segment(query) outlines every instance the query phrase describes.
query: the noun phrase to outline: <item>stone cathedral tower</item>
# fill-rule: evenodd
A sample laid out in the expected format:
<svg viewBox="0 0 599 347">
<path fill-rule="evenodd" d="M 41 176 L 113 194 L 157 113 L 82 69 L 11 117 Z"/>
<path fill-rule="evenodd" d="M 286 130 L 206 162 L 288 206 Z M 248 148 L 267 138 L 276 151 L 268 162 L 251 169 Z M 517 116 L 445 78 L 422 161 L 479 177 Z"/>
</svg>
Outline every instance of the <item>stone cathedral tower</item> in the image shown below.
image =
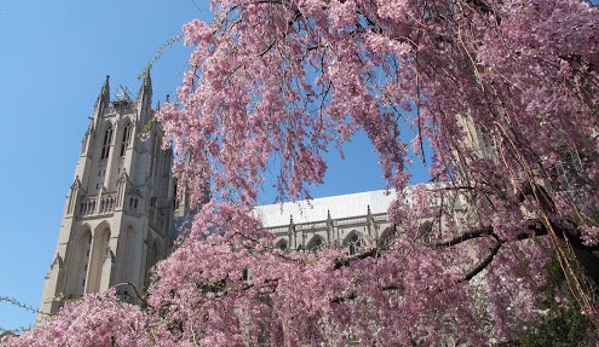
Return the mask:
<svg viewBox="0 0 599 347">
<path fill-rule="evenodd" d="M 60 293 L 65 299 L 78 297 L 84 294 L 103 291 L 118 283 L 132 282 L 140 291 L 149 281 L 148 269 L 167 253 L 171 237 L 170 233 L 173 222 L 173 180 L 171 175 L 172 151 L 161 149 L 162 132 L 156 121 L 149 126 L 153 111 L 151 107 L 152 89 L 149 71 L 145 76 L 136 100 L 132 100 L 128 92 L 123 87 L 111 101 L 108 75 L 97 99 L 89 127 L 83 138 L 81 150 L 75 171 L 75 177 L 67 197 L 55 256 L 46 277 L 40 311 L 46 313 L 56 312 L 61 304 L 53 298 Z M 130 285 L 117 288 L 117 294 L 121 300 L 134 303 L 137 299 Z"/>
</svg>

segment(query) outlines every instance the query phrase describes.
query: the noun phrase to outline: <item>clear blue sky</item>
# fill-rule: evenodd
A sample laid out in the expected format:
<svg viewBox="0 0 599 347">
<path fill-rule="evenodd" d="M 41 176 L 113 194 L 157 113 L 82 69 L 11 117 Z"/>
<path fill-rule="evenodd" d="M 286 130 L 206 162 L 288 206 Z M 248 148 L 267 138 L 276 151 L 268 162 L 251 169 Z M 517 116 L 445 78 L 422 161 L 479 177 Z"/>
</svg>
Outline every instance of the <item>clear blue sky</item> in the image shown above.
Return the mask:
<svg viewBox="0 0 599 347">
<path fill-rule="evenodd" d="M 66 0 L 44 1 L 22 0 L 0 0 L 0 117 L 3 131 L 0 136 L 0 296 L 9 296 L 34 307 L 39 305 L 45 274 L 51 262 L 56 245 L 66 195 L 73 180 L 75 166 L 83 134 L 87 128 L 94 104 L 106 75 L 110 75 L 112 93 L 119 84 L 127 86 L 136 94 L 140 85 L 137 77 L 163 44 L 178 34 L 183 23 L 197 17 L 207 20 L 211 15 L 204 0 L 143 0 L 114 0 L 92 1 Z M 315 197 L 385 188 L 376 159 L 367 140 L 358 136 L 346 151 L 345 162 L 332 155 L 326 185 L 312 190 Z M 154 104 L 168 94 L 173 94 L 182 77 L 189 52 L 179 43 L 167 49 L 152 71 Z M 35 315 L 0 302 L 0 328 L 11 329 L 32 325 Z"/>
</svg>

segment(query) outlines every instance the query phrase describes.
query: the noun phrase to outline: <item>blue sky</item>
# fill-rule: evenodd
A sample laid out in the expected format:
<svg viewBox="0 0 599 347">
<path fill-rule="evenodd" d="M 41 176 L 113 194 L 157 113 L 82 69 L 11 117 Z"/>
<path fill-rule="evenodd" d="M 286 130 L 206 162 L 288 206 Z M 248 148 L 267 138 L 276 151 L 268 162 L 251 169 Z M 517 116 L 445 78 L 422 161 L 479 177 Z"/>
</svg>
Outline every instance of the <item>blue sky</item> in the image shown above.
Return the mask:
<svg viewBox="0 0 599 347">
<path fill-rule="evenodd" d="M 92 1 L 61 0 L 49 1 L 17 0 L 0 0 L 0 117 L 3 131 L 0 136 L 0 268 L 0 296 L 8 296 L 34 307 L 39 305 L 45 274 L 51 262 L 56 245 L 66 194 L 73 180 L 75 166 L 83 134 L 87 128 L 94 104 L 106 75 L 110 75 L 111 90 L 113 94 L 118 85 L 128 86 L 135 96 L 141 83 L 136 78 L 156 54 L 160 46 L 179 34 L 183 23 L 197 17 L 205 20 L 211 17 L 206 2 L 187 0 L 114 0 Z M 376 158 L 372 153 L 372 147 L 364 137 L 357 137 L 346 150 L 346 160 L 342 161 L 333 155 L 328 161 L 330 169 L 325 186 L 312 189 L 315 197 L 326 196 L 384 188 Z M 168 94 L 174 94 L 185 69 L 189 50 L 178 43 L 167 49 L 152 71 L 154 104 Z M 35 321 L 35 315 L 0 302 L 0 328 L 11 329 L 29 326 Z M 262 202 L 271 203 L 268 196 Z"/>
</svg>

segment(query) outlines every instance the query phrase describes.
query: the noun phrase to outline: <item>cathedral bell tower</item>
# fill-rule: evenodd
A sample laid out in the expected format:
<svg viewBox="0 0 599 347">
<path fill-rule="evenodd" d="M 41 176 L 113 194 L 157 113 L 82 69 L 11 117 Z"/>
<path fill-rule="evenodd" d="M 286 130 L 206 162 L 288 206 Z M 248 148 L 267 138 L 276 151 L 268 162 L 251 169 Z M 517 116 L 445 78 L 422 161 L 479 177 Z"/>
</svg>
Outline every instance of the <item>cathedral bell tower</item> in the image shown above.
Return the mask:
<svg viewBox="0 0 599 347">
<path fill-rule="evenodd" d="M 120 87 L 111 101 L 108 75 L 97 99 L 90 124 L 84 136 L 73 183 L 67 197 L 54 260 L 47 273 L 40 309 L 40 320 L 46 314 L 57 311 L 62 303 L 54 298 L 60 294 L 66 299 L 76 298 L 86 293 L 101 292 L 119 283 L 132 282 L 140 291 L 149 281 L 148 270 L 160 259 L 164 257 L 168 249 L 173 218 L 173 204 L 174 196 L 171 169 L 173 157 L 172 151 L 161 149 L 162 131 L 159 125 L 151 120 L 153 113 L 151 106 L 152 88 L 149 70 L 145 75 L 136 100 L 132 100 L 127 89 Z M 127 285 L 117 287 L 117 294 L 122 301 L 137 302 L 133 288 Z"/>
</svg>

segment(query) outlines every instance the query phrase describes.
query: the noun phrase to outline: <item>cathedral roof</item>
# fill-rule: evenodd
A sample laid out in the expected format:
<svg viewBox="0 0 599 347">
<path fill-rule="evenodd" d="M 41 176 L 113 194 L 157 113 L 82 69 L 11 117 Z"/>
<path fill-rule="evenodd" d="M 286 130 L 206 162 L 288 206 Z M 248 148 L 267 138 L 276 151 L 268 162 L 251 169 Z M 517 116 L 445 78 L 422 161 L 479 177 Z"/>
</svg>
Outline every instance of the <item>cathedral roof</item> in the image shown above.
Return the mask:
<svg viewBox="0 0 599 347">
<path fill-rule="evenodd" d="M 347 218 L 362 215 L 366 215 L 369 207 L 372 214 L 386 213 L 391 202 L 396 198 L 396 194 L 392 190 L 389 194 L 384 190 L 366 192 L 319 198 L 308 201 L 298 201 L 294 203 L 275 204 L 258 206 L 255 210 L 256 215 L 261 217 L 264 227 L 273 227 L 278 226 L 289 225 L 291 215 L 295 224 L 326 220 L 329 212 L 332 218 L 337 219 Z"/>
</svg>

